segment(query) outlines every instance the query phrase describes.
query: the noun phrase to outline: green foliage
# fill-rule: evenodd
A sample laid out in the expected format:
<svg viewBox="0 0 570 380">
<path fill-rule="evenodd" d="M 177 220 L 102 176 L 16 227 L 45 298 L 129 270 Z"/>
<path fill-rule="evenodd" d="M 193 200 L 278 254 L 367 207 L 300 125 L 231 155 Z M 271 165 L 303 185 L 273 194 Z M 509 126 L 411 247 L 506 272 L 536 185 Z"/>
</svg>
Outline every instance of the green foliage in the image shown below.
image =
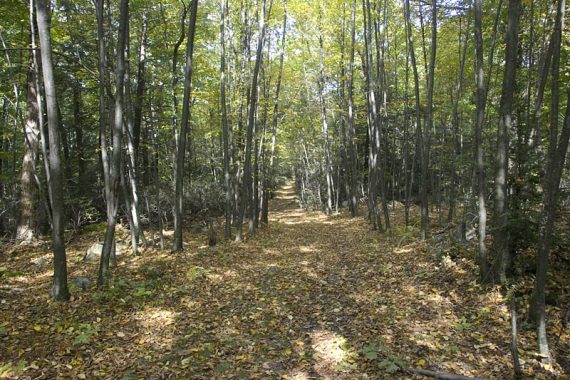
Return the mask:
<svg viewBox="0 0 570 380">
<path fill-rule="evenodd" d="M 205 277 L 208 275 L 209 271 L 208 269 L 198 266 L 193 266 L 189 271 L 187 275 L 188 280 L 190 281 L 194 281 Z"/>
<path fill-rule="evenodd" d="M 78 326 L 76 331 L 77 335 L 75 337 L 72 344 L 78 346 L 88 344 L 91 342 L 93 336 L 98 333 L 98 328 L 94 327 L 87 323 L 83 323 Z"/>
<path fill-rule="evenodd" d="M 3 266 L 0 266 L 0 278 L 4 277 L 7 278 L 17 277 L 22 275 L 23 273 L 22 271 L 16 270 L 8 270 L 7 267 Z"/>
<path fill-rule="evenodd" d="M 144 286 L 139 286 L 134 289 L 133 297 L 143 297 L 152 295 L 152 291 L 151 290 L 147 290 Z"/>
<path fill-rule="evenodd" d="M 373 343 L 369 343 L 360 349 L 360 353 L 364 356 L 366 360 L 376 363 L 378 368 L 390 374 L 393 374 L 406 366 L 405 360 L 399 355 L 392 353 L 388 347 L 384 345 Z"/>
<path fill-rule="evenodd" d="M 405 363 L 403 358 L 398 355 L 390 354 L 387 357 L 378 363 L 378 367 L 388 373 L 392 374 L 396 372 L 405 367 Z"/>
<path fill-rule="evenodd" d="M 466 318 L 463 315 L 454 326 L 455 330 L 459 332 L 464 332 L 472 328 L 472 323 L 468 322 Z"/>
<path fill-rule="evenodd" d="M 93 223 L 95 224 L 90 224 L 83 227 L 82 231 L 85 233 L 100 233 L 105 231 L 106 229 L 106 224 L 104 223 Z"/>
<path fill-rule="evenodd" d="M 28 367 L 28 362 L 24 359 L 20 359 L 15 365 L 9 362 L 5 363 L 0 363 L 0 377 L 5 378 L 15 377 L 19 375 Z"/>
</svg>

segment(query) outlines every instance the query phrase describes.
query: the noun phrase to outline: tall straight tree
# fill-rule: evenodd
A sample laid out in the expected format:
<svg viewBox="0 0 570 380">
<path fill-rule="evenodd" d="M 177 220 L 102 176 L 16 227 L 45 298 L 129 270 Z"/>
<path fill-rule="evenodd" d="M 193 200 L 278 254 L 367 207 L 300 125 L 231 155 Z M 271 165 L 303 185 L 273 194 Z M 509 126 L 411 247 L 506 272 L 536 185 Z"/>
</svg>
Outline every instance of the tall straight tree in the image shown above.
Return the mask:
<svg viewBox="0 0 570 380">
<path fill-rule="evenodd" d="M 510 0 L 508 10 L 508 21 L 506 35 L 505 70 L 503 80 L 500 104 L 500 115 L 497 134 L 496 169 L 495 180 L 495 197 L 494 216 L 495 220 L 494 235 L 494 250 L 497 256 L 496 275 L 499 283 L 505 283 L 508 268 L 510 267 L 511 257 L 509 248 L 507 187 L 508 171 L 509 134 L 513 127 L 513 109 L 516 73 L 518 45 L 518 37 L 521 8 L 521 0 Z"/>
<path fill-rule="evenodd" d="M 426 239 L 429 234 L 429 210 L 428 201 L 429 163 L 430 159 L 429 150 L 430 132 L 434 129 L 433 114 L 433 97 L 435 78 L 435 66 L 437 46 L 437 7 L 436 0 L 432 0 L 432 28 L 431 39 L 430 56 L 428 69 L 427 106 L 426 125 L 423 131 L 422 143 L 423 149 L 423 155 L 421 155 L 422 190 L 421 201 L 421 233 L 422 239 Z"/>
<path fill-rule="evenodd" d="M 386 114 L 386 102 L 387 98 L 385 64 L 385 56 L 387 36 L 387 1 L 384 0 L 382 8 L 378 5 L 377 19 L 374 23 L 374 32 L 376 48 L 376 73 L 375 82 L 377 117 L 375 136 L 378 165 L 378 175 L 379 187 L 386 231 L 390 229 L 390 225 L 389 212 L 387 204 L 387 195 L 385 174 L 386 168 L 386 148 L 383 153 L 383 149 L 382 139 L 386 139 L 384 131 L 386 122 L 383 115 Z M 378 37 L 381 30 L 382 38 Z"/>
<path fill-rule="evenodd" d="M 558 0 L 556 18 L 551 43 L 553 47 L 551 75 L 550 133 L 549 140 L 548 163 L 544 180 L 543 205 L 540 223 L 538 245 L 536 278 L 531 310 L 533 318 L 537 324 L 538 345 L 541 356 L 549 363 L 551 359 L 548 345 L 545 315 L 545 292 L 551 244 L 554 226 L 559 189 L 570 136 L 570 90 L 567 90 L 567 103 L 563 127 L 560 137 L 558 137 L 559 109 L 559 85 L 562 30 L 564 23 L 565 0 Z"/>
<path fill-rule="evenodd" d="M 350 169 L 349 182 L 350 198 L 349 203 L 352 217 L 356 217 L 358 214 L 357 190 L 358 180 L 356 150 L 356 145 L 355 141 L 356 137 L 356 133 L 354 111 L 354 61 L 355 57 L 356 13 L 356 0 L 353 0 L 351 15 L 351 40 L 350 55 L 348 73 L 348 148 L 350 160 Z"/>
<path fill-rule="evenodd" d="M 43 79 L 46 99 L 49 141 L 49 163 L 49 175 L 48 190 L 52 213 L 52 247 L 54 254 L 54 266 L 53 285 L 50 293 L 56 301 L 67 301 L 70 296 L 67 283 L 67 267 L 64 236 L 64 218 L 63 179 L 60 154 L 60 128 L 56 90 L 52 59 L 51 36 L 46 0 L 36 0 L 36 15 L 41 49 L 40 52 L 42 64 Z"/>
<path fill-rule="evenodd" d="M 253 143 L 254 124 L 255 122 L 258 99 L 258 80 L 263 54 L 263 49 L 265 42 L 266 26 L 266 0 L 262 0 L 261 7 L 261 15 L 259 19 L 259 35 L 257 45 L 256 58 L 250 87 L 248 115 L 246 130 L 245 155 L 242 184 L 241 199 L 238 212 L 236 241 L 240 243 L 243 239 L 243 221 L 248 204 L 251 205 L 251 189 L 252 185 L 251 170 L 251 166 Z M 270 0 L 269 10 L 267 13 L 270 14 L 273 1 Z"/>
<path fill-rule="evenodd" d="M 265 176 L 263 191 L 264 192 L 263 197 L 261 216 L 261 222 L 267 225 L 269 211 L 268 207 L 269 203 L 271 179 L 273 175 L 275 156 L 275 151 L 278 125 L 279 121 L 279 98 L 281 90 L 286 43 L 287 23 L 287 1 L 283 0 L 283 21 L 281 46 L 279 58 L 279 69 L 274 98 L 272 128 L 271 138 L 270 153 L 268 172 Z"/>
<path fill-rule="evenodd" d="M 36 176 L 35 167 L 37 160 L 40 133 L 39 128 L 39 111 L 38 100 L 36 92 L 36 70 L 33 58 L 31 51 L 27 72 L 27 115 L 24 126 L 24 154 L 22 162 L 22 167 L 20 175 L 20 201 L 17 229 L 16 230 L 16 239 L 21 241 L 30 242 L 34 237 L 34 199 L 36 192 Z"/>
<path fill-rule="evenodd" d="M 176 153 L 175 184 L 174 229 L 173 251 L 179 251 L 183 249 L 183 235 L 182 231 L 183 205 L 183 182 L 186 142 L 190 117 L 190 106 L 192 85 L 191 85 L 193 70 L 193 56 L 198 4 L 198 0 L 193 0 L 191 6 L 191 11 L 188 34 L 186 57 L 184 92 L 179 139 L 178 140 L 178 148 Z"/>
<path fill-rule="evenodd" d="M 133 119 L 133 105 L 130 82 L 131 84 L 130 65 L 127 59 L 125 70 L 125 86 L 124 91 L 126 111 L 125 123 L 123 123 L 123 132 L 126 136 L 127 154 L 127 172 L 125 176 L 128 180 L 124 178 L 125 202 L 129 211 L 129 218 L 131 229 L 132 252 L 136 255 L 138 251 L 139 238 L 144 245 L 146 242 L 140 219 L 140 215 L 139 186 L 138 182 L 139 174 L 139 169 L 137 165 L 137 143 L 135 137 L 140 134 L 140 125 L 138 126 L 139 130 L 136 130 Z M 128 58 L 130 50 L 130 28 L 127 24 L 126 45 L 125 53 Z"/>
<path fill-rule="evenodd" d="M 452 101 L 453 105 L 452 116 L 452 123 L 453 133 L 451 155 L 451 182 L 449 198 L 448 222 L 452 222 L 455 214 L 456 190 L 458 183 L 456 164 L 456 159 L 459 142 L 459 132 L 460 128 L 459 123 L 459 105 L 462 92 L 465 67 L 470 30 L 470 22 L 471 18 L 467 15 L 467 25 L 465 35 L 465 39 L 463 43 L 463 50 L 460 54 L 459 72 Z M 461 45 L 461 18 L 460 20 L 459 45 Z"/>
<path fill-rule="evenodd" d="M 105 190 L 107 206 L 107 224 L 104 242 L 102 250 L 97 283 L 100 287 L 105 284 L 108 278 L 109 264 L 112 251 L 115 245 L 115 232 L 119 199 L 119 193 L 121 177 L 122 131 L 123 127 L 125 59 L 126 39 L 127 39 L 129 16 L 129 0 L 121 0 L 118 33 L 116 51 L 115 82 L 115 100 L 111 130 L 112 138 L 112 150 L 107 153 L 108 159 L 107 169 L 109 171 L 105 177 Z M 103 144 L 106 136 L 102 136 L 102 140 Z M 102 4 L 98 6 L 102 9 Z"/>
<path fill-rule="evenodd" d="M 404 0 L 404 12 L 409 53 L 413 72 L 414 82 L 416 129 L 416 141 L 420 141 L 417 145 L 418 156 L 423 160 L 424 156 L 424 149 L 422 129 L 420 92 L 419 87 L 419 78 L 413 40 L 410 11 L 410 4 L 409 0 Z M 423 168 L 423 163 L 421 163 L 422 166 L 420 182 L 421 190 L 421 209 L 422 240 L 427 237 L 428 216 L 427 193 L 427 186 L 428 180 Z"/>
<path fill-rule="evenodd" d="M 226 86 L 226 38 L 225 27 L 226 13 L 228 10 L 228 0 L 222 0 L 220 5 L 221 9 L 220 34 L 221 55 L 220 58 L 220 73 L 221 77 L 220 84 L 220 97 L 221 105 L 222 127 L 223 149 L 224 171 L 224 175 L 225 197 L 226 201 L 225 208 L 225 238 L 231 239 L 231 223 L 233 210 L 231 174 L 230 169 L 229 129 L 227 111 Z"/>
<path fill-rule="evenodd" d="M 327 117 L 327 112 L 325 96 L 324 56 L 323 37 L 321 33 L 319 36 L 319 55 L 320 59 L 319 78 L 319 99 L 321 116 L 323 143 L 325 162 L 325 170 L 327 195 L 326 210 L 327 215 L 332 214 L 333 200 L 333 182 L 332 165 L 330 144 Z"/>
<path fill-rule="evenodd" d="M 485 174 L 483 142 L 482 139 L 485 116 L 486 98 L 486 91 L 483 63 L 482 11 L 482 0 L 474 0 L 475 38 L 476 64 L 476 112 L 475 135 L 476 165 L 478 197 L 478 217 L 479 221 L 478 230 L 479 235 L 478 248 L 478 256 L 481 282 L 488 280 L 489 271 L 488 264 L 486 242 L 486 224 L 487 220 Z"/>
<path fill-rule="evenodd" d="M 368 119 L 368 135 L 369 143 L 368 166 L 368 197 L 369 219 L 373 230 L 382 229 L 382 226 L 377 203 L 378 169 L 378 156 L 379 152 L 378 141 L 379 120 L 377 112 L 376 98 L 374 88 L 373 64 L 372 43 L 372 20 L 369 0 L 363 0 L 364 32 L 365 52 L 365 75 L 367 92 L 366 97 L 367 101 Z"/>
</svg>

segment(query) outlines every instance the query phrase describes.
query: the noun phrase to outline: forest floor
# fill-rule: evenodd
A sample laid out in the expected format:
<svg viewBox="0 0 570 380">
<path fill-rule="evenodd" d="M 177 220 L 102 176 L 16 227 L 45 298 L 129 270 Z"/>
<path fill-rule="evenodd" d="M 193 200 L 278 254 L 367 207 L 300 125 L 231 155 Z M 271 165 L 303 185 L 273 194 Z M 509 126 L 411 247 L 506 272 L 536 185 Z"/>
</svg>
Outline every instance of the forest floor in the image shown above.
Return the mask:
<svg viewBox="0 0 570 380">
<path fill-rule="evenodd" d="M 331 216 L 299 210 L 292 186 L 284 186 L 271 203 L 270 224 L 244 243 L 220 242 L 214 247 L 208 247 L 205 236 L 187 233 L 185 250 L 177 255 L 146 247 L 139 256 L 128 255 L 118 262 L 109 290 L 92 287 L 84 291 L 74 285 L 74 277 L 85 276 L 95 283 L 97 264 L 81 261 L 87 247 L 102 238 L 102 231 L 84 232 L 67 246 L 72 300 L 66 304 L 49 301 L 51 257 L 48 245 L 17 247 L 0 257 L 0 334 L 0 377 L 49 379 L 56 378 L 158 379 L 167 378 L 212 379 L 337 379 L 420 378 L 401 370 L 410 367 L 494 379 L 512 378 L 512 361 L 510 351 L 510 318 L 505 299 L 497 288 L 481 288 L 476 281 L 477 269 L 472 260 L 463 258 L 437 260 L 424 243 L 416 241 L 417 229 L 405 230 L 396 223 L 391 235 L 370 231 L 362 217 L 353 219 L 345 214 Z M 565 375 L 561 367 L 546 368 L 537 364 L 534 331 L 524 326 L 518 340 L 525 378 L 553 378 Z M 559 358 L 570 353 L 570 338 L 568 332 L 551 344 Z M 551 336 L 557 336 L 560 324 L 552 322 Z M 556 308 L 549 308 L 550 321 L 556 320 Z M 395 219 L 402 210 L 393 210 Z"/>
</svg>

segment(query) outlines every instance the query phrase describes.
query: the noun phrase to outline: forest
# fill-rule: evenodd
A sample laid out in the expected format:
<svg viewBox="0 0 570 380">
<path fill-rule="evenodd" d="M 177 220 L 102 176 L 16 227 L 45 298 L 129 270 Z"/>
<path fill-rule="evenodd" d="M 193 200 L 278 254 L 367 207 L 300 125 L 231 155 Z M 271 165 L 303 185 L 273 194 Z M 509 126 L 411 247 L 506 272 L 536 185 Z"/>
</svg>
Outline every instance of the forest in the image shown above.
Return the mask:
<svg viewBox="0 0 570 380">
<path fill-rule="evenodd" d="M 570 165 L 566 159 L 570 137 L 570 30 L 566 22 L 567 0 L 75 0 L 1 0 L 0 15 L 0 378 L 143 379 L 363 379 L 394 378 L 481 379 L 570 378 Z"/>
</svg>

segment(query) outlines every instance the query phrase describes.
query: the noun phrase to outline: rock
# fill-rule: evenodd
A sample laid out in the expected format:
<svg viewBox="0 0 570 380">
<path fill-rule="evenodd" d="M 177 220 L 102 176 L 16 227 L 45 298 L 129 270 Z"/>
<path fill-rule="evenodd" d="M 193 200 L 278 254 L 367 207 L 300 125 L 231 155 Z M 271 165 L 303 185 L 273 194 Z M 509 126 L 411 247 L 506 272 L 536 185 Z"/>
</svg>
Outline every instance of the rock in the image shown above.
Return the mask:
<svg viewBox="0 0 570 380">
<path fill-rule="evenodd" d="M 26 264 L 26 268 L 31 268 L 34 270 L 39 271 L 43 271 L 49 263 L 49 260 L 43 257 L 41 257 L 30 261 L 32 262 L 30 262 L 27 266 Z"/>
<path fill-rule="evenodd" d="M 98 242 L 93 244 L 86 252 L 83 258 L 84 261 L 97 261 L 100 259 L 103 247 L 103 243 Z M 115 245 L 116 247 L 116 257 L 118 258 L 122 256 L 127 247 L 125 243 L 118 240 Z"/>
<path fill-rule="evenodd" d="M 88 278 L 84 277 L 78 277 L 74 279 L 75 286 L 76 285 L 80 288 L 85 291 L 91 287 L 91 282 Z"/>
</svg>

